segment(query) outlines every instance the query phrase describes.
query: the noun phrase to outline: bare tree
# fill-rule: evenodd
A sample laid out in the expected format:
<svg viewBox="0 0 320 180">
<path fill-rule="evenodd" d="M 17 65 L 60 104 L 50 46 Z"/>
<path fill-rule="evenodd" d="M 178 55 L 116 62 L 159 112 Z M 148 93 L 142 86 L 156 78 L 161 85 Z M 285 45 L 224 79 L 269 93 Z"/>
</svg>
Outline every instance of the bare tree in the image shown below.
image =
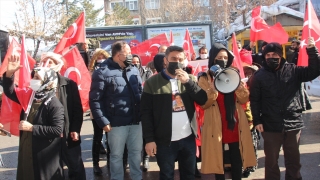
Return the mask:
<svg viewBox="0 0 320 180">
<path fill-rule="evenodd" d="M 35 58 L 37 54 L 41 41 L 47 42 L 48 41 L 55 41 L 57 37 L 56 36 L 63 25 L 66 23 L 67 19 L 64 7 L 60 4 L 59 0 L 20 0 L 16 2 L 18 10 L 15 14 L 16 19 L 14 23 L 13 22 L 14 28 L 9 30 L 9 34 L 14 36 L 21 37 L 22 34 L 25 34 L 26 38 L 32 39 L 34 43 L 34 49 L 33 58 Z"/>
</svg>

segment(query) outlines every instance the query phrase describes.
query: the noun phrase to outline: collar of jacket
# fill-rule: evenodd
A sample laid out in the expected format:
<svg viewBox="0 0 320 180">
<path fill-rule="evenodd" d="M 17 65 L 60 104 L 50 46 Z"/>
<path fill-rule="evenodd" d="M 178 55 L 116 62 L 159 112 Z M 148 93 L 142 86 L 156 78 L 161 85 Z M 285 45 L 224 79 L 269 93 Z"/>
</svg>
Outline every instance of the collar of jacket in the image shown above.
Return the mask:
<svg viewBox="0 0 320 180">
<path fill-rule="evenodd" d="M 58 86 L 63 86 L 68 84 L 65 77 L 64 78 L 61 74 L 57 73 L 58 77 Z"/>
<path fill-rule="evenodd" d="M 104 64 L 108 64 L 106 65 L 111 66 L 115 68 L 116 69 L 122 69 L 119 64 L 114 61 L 112 57 L 109 58 L 102 63 L 101 62 L 101 66 L 102 68 Z M 123 69 L 127 69 L 127 71 L 130 69 L 134 68 L 135 66 L 131 64 L 127 67 Z"/>
</svg>

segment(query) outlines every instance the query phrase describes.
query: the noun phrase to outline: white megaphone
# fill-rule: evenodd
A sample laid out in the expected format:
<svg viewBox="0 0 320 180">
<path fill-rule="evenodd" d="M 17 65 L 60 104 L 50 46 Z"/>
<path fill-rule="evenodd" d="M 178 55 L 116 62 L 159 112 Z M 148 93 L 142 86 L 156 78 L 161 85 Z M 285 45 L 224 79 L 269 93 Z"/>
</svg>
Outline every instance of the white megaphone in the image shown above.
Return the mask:
<svg viewBox="0 0 320 180">
<path fill-rule="evenodd" d="M 226 93 L 230 93 L 236 90 L 238 87 L 240 83 L 241 79 L 239 74 L 238 71 L 232 68 L 229 68 L 221 69 L 219 65 L 215 65 L 210 68 L 210 73 L 214 78 L 214 82 L 213 82 L 216 89 L 220 92 L 226 94 Z"/>
</svg>

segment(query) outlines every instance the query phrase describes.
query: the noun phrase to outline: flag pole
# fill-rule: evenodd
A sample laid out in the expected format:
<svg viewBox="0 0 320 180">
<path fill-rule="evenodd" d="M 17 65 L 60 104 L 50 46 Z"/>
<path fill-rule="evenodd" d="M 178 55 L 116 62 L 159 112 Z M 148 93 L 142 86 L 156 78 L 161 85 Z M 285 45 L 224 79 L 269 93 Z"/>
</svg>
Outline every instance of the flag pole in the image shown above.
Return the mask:
<svg viewBox="0 0 320 180">
<path fill-rule="evenodd" d="M 307 5 L 308 10 L 307 8 L 308 14 L 308 37 L 311 37 L 311 22 L 312 24 L 311 19 L 311 2 L 312 1 L 308 0 Z"/>
</svg>

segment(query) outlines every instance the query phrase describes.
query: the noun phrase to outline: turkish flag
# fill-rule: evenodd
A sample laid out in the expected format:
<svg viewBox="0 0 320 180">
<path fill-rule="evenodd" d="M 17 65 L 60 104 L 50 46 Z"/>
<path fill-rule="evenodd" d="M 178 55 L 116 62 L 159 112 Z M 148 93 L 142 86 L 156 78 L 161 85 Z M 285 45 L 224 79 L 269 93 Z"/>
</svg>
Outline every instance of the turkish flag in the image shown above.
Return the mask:
<svg viewBox="0 0 320 180">
<path fill-rule="evenodd" d="M 245 49 L 241 49 L 239 53 L 240 57 L 241 60 L 243 65 L 252 65 L 252 51 L 249 51 Z"/>
<path fill-rule="evenodd" d="M 20 61 L 20 65 L 22 66 L 19 70 L 19 78 L 18 87 L 15 88 L 15 91 L 18 99 L 24 111 L 28 114 L 28 106 L 32 107 L 31 106 L 31 103 L 32 101 L 29 102 L 30 98 L 34 99 L 33 98 L 32 93 L 32 89 L 29 88 L 29 86 L 31 78 L 31 71 L 27 56 L 27 53 L 25 47 L 25 37 L 26 36 L 22 35 L 21 42 L 21 48 Z"/>
<path fill-rule="evenodd" d="M 3 93 L 2 95 L 1 112 L 0 119 L 0 123 L 4 125 L 4 129 L 8 130 L 12 135 L 14 135 L 19 136 L 19 129 L 20 117 L 20 113 L 22 109 L 20 105 L 17 103 L 11 100 Z"/>
<path fill-rule="evenodd" d="M 169 39 L 170 46 L 173 45 L 174 45 L 174 40 L 172 30 L 170 30 L 170 41 Z"/>
<path fill-rule="evenodd" d="M 279 22 L 275 24 L 276 25 L 270 27 L 264 20 L 260 15 L 261 10 L 261 6 L 258 6 L 252 10 L 251 28 L 250 31 L 250 41 L 254 42 L 258 40 L 263 40 L 270 43 L 271 42 L 277 42 L 281 44 L 284 44 L 288 42 L 289 35 L 287 33 L 283 28 Z"/>
<path fill-rule="evenodd" d="M 234 58 L 232 65 L 237 68 L 238 68 L 239 72 L 240 72 L 240 76 L 242 79 L 245 78 L 244 72 L 242 64 L 240 57 L 240 55 L 238 49 L 237 43 L 235 35 L 235 33 L 233 33 L 232 38 L 232 42 Z"/>
<path fill-rule="evenodd" d="M 61 54 L 64 49 L 67 48 L 76 43 L 84 43 L 86 34 L 85 33 L 85 19 L 84 12 L 82 12 L 78 18 L 76 20 L 68 29 L 63 36 L 60 41 L 57 45 L 54 51 L 54 53 L 56 53 Z"/>
<path fill-rule="evenodd" d="M 190 37 L 190 35 L 188 29 L 186 29 L 186 31 L 183 43 L 183 48 L 185 51 L 186 56 L 189 61 L 191 61 L 191 58 L 192 54 L 196 53 L 195 52 L 193 46 L 192 41 Z"/>
<path fill-rule="evenodd" d="M 0 77 L 2 77 L 4 73 L 7 69 L 8 61 L 9 57 L 12 55 L 20 56 L 21 50 L 20 44 L 13 38 L 10 44 L 7 52 L 0 68 Z M 33 68 L 36 62 L 29 54 L 27 55 L 29 64 L 31 69 Z M 18 85 L 19 79 L 19 71 L 21 70 L 19 70 L 15 72 L 15 79 L 14 81 L 16 85 Z"/>
<path fill-rule="evenodd" d="M 297 65 L 300 66 L 308 66 L 308 57 L 307 53 L 305 49 L 307 45 L 308 38 L 309 36 L 314 38 L 316 45 L 317 48 L 320 49 L 320 24 L 316 14 L 313 7 L 312 3 L 309 0 L 306 9 L 303 27 L 302 34 L 299 53 L 298 61 Z M 310 30 L 310 35 L 309 32 L 309 28 Z"/>
<path fill-rule="evenodd" d="M 77 48 L 73 48 L 65 54 L 64 57 L 66 60 L 67 67 L 63 67 L 60 72 L 63 76 L 68 78 L 71 79 L 77 83 L 80 96 L 83 109 L 84 112 L 88 110 L 89 108 L 89 94 L 91 83 L 91 76 L 84 62 L 80 53 Z"/>
<path fill-rule="evenodd" d="M 142 65 L 146 65 L 148 62 L 153 61 L 154 56 L 158 53 L 158 48 L 159 50 L 160 45 L 170 46 L 170 44 L 165 33 L 163 33 L 150 39 L 144 41 L 136 46 L 131 48 L 131 52 L 132 54 L 136 54 L 140 56 Z"/>
</svg>

